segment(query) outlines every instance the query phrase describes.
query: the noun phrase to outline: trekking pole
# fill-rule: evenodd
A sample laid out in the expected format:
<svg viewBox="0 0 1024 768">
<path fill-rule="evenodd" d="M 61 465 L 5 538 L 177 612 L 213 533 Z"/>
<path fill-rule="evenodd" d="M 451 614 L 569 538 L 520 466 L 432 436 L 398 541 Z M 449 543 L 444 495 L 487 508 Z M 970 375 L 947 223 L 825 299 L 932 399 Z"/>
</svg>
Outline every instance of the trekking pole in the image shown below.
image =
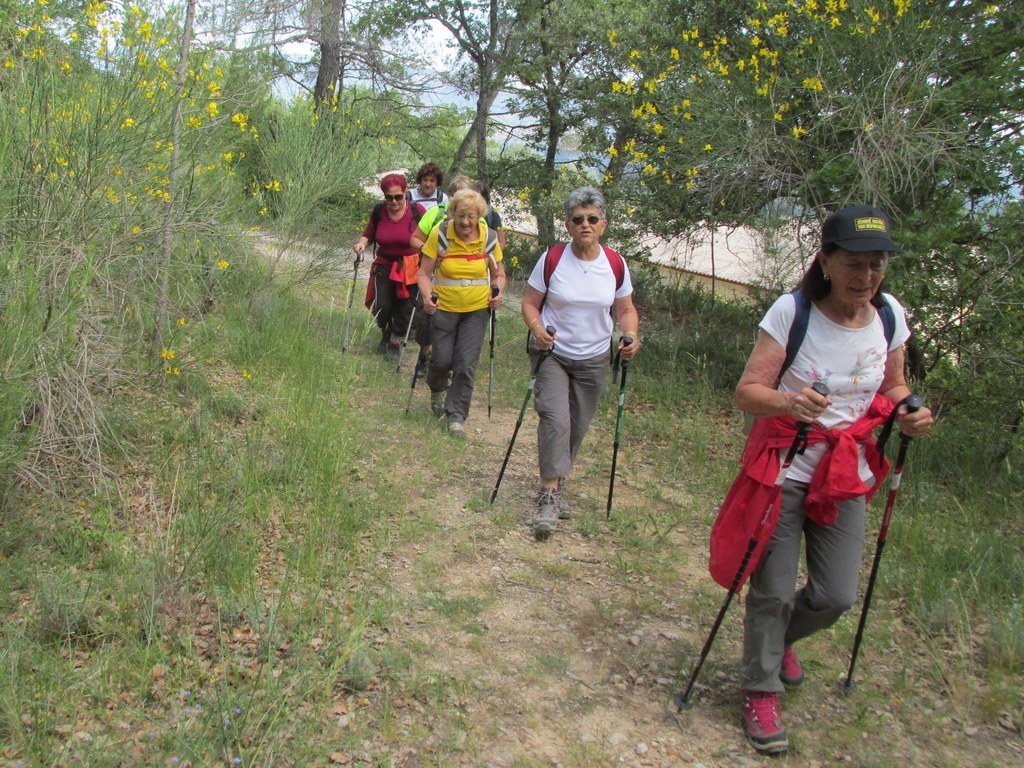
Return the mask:
<svg viewBox="0 0 1024 768">
<path fill-rule="evenodd" d="M 408 414 L 410 409 L 414 391 L 418 378 L 425 376 L 429 358 L 421 354 L 417 359 L 413 373 L 409 395 L 404 413 Z M 436 304 L 438 297 L 436 293 L 431 293 L 431 301 Z"/>
<path fill-rule="evenodd" d="M 357 254 L 354 260 L 353 269 L 353 275 L 348 300 L 348 304 L 343 334 L 343 342 L 341 350 L 342 354 L 346 351 L 348 344 L 351 315 L 358 276 L 358 271 L 361 260 L 361 254 Z"/>
<path fill-rule="evenodd" d="M 613 379 L 617 373 L 621 362 L 621 374 L 615 430 L 609 487 L 606 509 L 606 520 L 610 518 L 610 512 L 612 507 L 617 458 L 620 442 L 620 433 L 625 395 L 626 378 L 629 364 L 629 360 L 621 360 L 621 346 L 630 346 L 634 340 L 631 336 L 623 336 L 620 340 L 620 347 L 615 356 L 613 366 Z"/>
<path fill-rule="evenodd" d="M 487 397 L 487 406 L 488 418 L 491 419 L 494 370 L 494 355 L 495 337 L 496 311 L 492 309 L 490 312 L 490 351 L 489 374 Z M 491 298 L 495 297 L 499 294 L 500 290 L 497 285 L 491 284 Z"/>
<path fill-rule="evenodd" d="M 811 425 L 805 422 L 797 422 L 797 433 L 781 465 L 775 483 L 776 492 L 767 507 L 757 527 L 752 534 L 743 558 L 703 648 L 697 664 L 692 673 L 685 691 L 674 695 L 673 700 L 679 712 L 692 706 L 689 698 L 699 672 L 708 654 L 734 595 L 738 592 L 749 563 L 759 541 L 759 534 L 767 523 L 771 511 L 776 503 L 792 462 L 798 453 L 802 454 L 807 442 L 807 434 Z M 823 382 L 816 382 L 811 385 L 815 392 L 823 396 L 829 396 L 829 388 Z"/>
<path fill-rule="evenodd" d="M 845 680 L 840 681 L 840 686 L 845 693 L 853 693 L 857 688 L 852 678 L 862 640 L 881 558 L 887 539 L 888 531 L 902 478 L 906 457 L 911 439 L 901 431 L 899 448 L 895 467 L 890 483 L 884 512 L 878 536 L 871 570 L 865 593 L 862 609 L 852 651 L 847 675 Z M 899 407 L 905 404 L 910 413 L 917 411 L 924 404 L 923 396 L 910 394 L 893 411 L 893 420 Z M 879 451 L 884 450 L 884 442 L 888 435 L 887 429 L 879 439 Z"/>
<path fill-rule="evenodd" d="M 403 340 L 401 344 L 396 368 L 396 372 L 400 372 L 402 359 L 410 335 L 414 320 L 416 311 L 415 305 L 414 305 L 410 314 L 410 318 L 407 327 Z"/>
<path fill-rule="evenodd" d="M 533 368 L 525 397 L 520 410 L 518 418 L 495 485 L 490 498 L 490 505 L 494 503 L 517 436 L 524 419 L 526 408 L 533 392 L 540 367 L 543 362 L 554 350 L 554 343 L 548 350 L 541 350 L 536 363 Z M 553 326 L 547 326 L 545 330 L 550 335 L 554 336 L 555 330 Z"/>
</svg>

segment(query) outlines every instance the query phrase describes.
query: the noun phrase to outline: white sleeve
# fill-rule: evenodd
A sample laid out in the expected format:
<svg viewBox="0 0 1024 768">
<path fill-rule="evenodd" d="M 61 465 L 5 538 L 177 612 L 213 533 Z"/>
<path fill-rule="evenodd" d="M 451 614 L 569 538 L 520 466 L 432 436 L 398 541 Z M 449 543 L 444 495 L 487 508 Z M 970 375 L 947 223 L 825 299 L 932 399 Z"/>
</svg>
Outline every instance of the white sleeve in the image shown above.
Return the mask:
<svg viewBox="0 0 1024 768">
<path fill-rule="evenodd" d="M 766 313 L 758 326 L 767 333 L 785 349 L 788 341 L 790 329 L 794 321 L 796 313 L 796 298 L 794 294 L 788 293 L 779 297 Z"/>
<path fill-rule="evenodd" d="M 527 282 L 529 286 L 543 293 L 547 293 L 547 287 L 544 281 L 544 267 L 548 251 L 545 251 L 538 260 L 533 269 Z"/>
</svg>

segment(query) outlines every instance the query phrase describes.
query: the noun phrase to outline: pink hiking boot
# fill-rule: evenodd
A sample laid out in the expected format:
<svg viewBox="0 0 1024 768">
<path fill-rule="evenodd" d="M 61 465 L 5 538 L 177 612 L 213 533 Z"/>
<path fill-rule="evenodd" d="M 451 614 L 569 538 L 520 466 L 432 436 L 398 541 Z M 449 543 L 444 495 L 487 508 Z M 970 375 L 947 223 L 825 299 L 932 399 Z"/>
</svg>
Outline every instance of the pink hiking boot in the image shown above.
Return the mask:
<svg viewBox="0 0 1024 768">
<path fill-rule="evenodd" d="M 741 692 L 743 699 L 741 710 L 745 736 L 757 751 L 764 754 L 784 754 L 788 749 L 788 737 L 781 720 L 781 708 L 778 694 L 773 692 L 745 690 Z"/>
</svg>

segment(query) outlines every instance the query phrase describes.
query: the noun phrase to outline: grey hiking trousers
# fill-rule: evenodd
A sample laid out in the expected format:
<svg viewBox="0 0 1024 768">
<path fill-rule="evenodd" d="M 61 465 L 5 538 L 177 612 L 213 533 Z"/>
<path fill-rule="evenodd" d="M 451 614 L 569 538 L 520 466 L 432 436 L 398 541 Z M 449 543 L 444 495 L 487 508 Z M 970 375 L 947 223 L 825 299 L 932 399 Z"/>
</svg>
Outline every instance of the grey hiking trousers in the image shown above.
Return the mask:
<svg viewBox="0 0 1024 768">
<path fill-rule="evenodd" d="M 750 579 L 744 623 L 744 645 L 740 687 L 747 690 L 781 692 L 784 688 L 779 676 L 784 648 L 832 624 L 856 602 L 860 566 L 864 548 L 866 503 L 863 496 L 838 504 L 839 516 L 834 525 L 822 526 L 807 518 L 803 503 L 808 491 L 808 484 L 786 480 L 782 490 L 782 505 L 777 526 L 760 562 Z M 797 592 L 796 586 L 802 537 L 806 537 L 807 583 Z"/>
<path fill-rule="evenodd" d="M 579 449 L 592 421 L 607 381 L 610 356 L 606 353 L 588 360 L 574 360 L 551 354 L 540 366 L 535 387 L 535 409 L 539 416 L 538 435 L 538 452 L 540 478 L 563 478 L 568 476 Z M 531 364 L 535 366 L 538 353 L 531 348 Z"/>
<path fill-rule="evenodd" d="M 447 391 L 445 402 L 445 412 L 449 421 L 463 422 L 468 418 L 474 385 L 475 372 L 488 326 L 489 309 L 461 313 L 439 310 L 432 317 L 430 334 L 432 349 L 426 380 L 431 392 Z"/>
</svg>

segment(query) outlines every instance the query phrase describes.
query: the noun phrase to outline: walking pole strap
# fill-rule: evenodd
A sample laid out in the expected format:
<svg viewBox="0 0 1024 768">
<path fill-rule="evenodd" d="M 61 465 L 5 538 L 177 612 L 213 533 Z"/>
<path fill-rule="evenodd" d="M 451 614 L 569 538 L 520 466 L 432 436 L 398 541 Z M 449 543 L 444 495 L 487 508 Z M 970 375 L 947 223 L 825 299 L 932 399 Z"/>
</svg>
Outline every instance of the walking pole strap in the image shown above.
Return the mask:
<svg viewBox="0 0 1024 768">
<path fill-rule="evenodd" d="M 915 394 L 910 394 L 902 400 L 894 407 L 878 437 L 877 444 L 877 449 L 880 453 L 884 453 L 885 446 L 890 436 L 900 408 L 906 404 L 909 412 L 913 413 L 923 406 L 924 401 L 922 396 Z"/>
</svg>

